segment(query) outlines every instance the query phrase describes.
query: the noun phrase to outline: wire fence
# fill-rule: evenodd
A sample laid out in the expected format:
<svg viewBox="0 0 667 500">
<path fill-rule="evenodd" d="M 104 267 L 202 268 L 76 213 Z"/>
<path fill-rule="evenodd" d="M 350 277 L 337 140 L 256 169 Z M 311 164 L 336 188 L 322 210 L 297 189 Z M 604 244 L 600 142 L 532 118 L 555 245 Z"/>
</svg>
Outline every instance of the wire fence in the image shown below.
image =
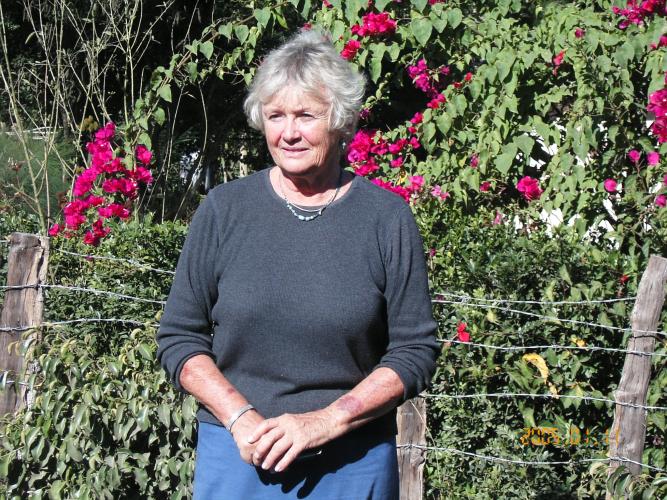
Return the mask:
<svg viewBox="0 0 667 500">
<path fill-rule="evenodd" d="M 634 329 L 562 317 L 517 309 L 516 306 L 536 306 L 553 308 L 574 306 L 603 305 L 636 301 L 635 296 L 584 300 L 524 300 L 478 297 L 457 293 L 439 291 L 432 294 L 434 304 L 446 304 L 458 307 L 467 307 L 498 310 L 503 312 L 531 317 L 541 321 L 576 325 L 582 327 L 632 333 Z M 550 461 L 526 460 L 487 455 L 455 448 L 434 446 L 423 444 L 402 444 L 398 448 L 415 449 L 428 453 L 444 453 L 463 456 L 496 463 L 525 466 L 567 466 L 597 462 L 608 463 L 612 462 L 631 463 L 655 472 L 667 472 L 663 469 L 650 464 L 640 463 L 623 456 L 585 458 L 573 460 Z M 536 393 L 491 392 L 466 394 L 438 394 L 424 393 L 420 396 L 432 400 L 496 399 L 501 398 L 523 399 L 578 400 L 584 402 L 594 402 L 659 412 L 667 411 L 667 407 L 641 404 L 609 398 L 587 395 Z M 497 345 L 488 343 L 464 341 L 456 338 L 437 340 L 443 344 L 465 346 L 472 348 L 509 352 L 522 351 L 564 350 L 629 354 L 658 358 L 667 357 L 667 353 L 661 352 L 649 353 L 617 347 L 590 345 L 541 344 L 527 345 Z M 158 328 L 158 323 L 130 319 L 92 317 L 58 321 L 46 321 L 38 325 L 8 326 L 0 328 L 0 332 L 23 331 L 34 329 L 63 328 L 76 324 L 93 323 L 107 323 Z M 164 306 L 167 301 L 154 298 L 139 297 L 107 290 L 56 284 L 36 284 L 23 286 L 0 286 L 0 290 L 35 288 L 101 295 L 123 300 L 149 303 Z M 113 256 L 89 255 L 57 249 L 62 254 L 82 259 L 119 262 L 143 271 L 173 275 L 174 271 L 151 266 L 132 259 L 126 259 Z M 0 376 L 0 387 L 12 384 L 27 386 L 27 382 L 11 380 L 9 371 L 1 371 Z M 665 332 L 648 330 L 636 332 L 657 336 L 667 336 Z M 8 244 L 8 240 L 0 240 L 0 244 Z M 493 332 L 494 336 L 504 332 Z"/>
</svg>

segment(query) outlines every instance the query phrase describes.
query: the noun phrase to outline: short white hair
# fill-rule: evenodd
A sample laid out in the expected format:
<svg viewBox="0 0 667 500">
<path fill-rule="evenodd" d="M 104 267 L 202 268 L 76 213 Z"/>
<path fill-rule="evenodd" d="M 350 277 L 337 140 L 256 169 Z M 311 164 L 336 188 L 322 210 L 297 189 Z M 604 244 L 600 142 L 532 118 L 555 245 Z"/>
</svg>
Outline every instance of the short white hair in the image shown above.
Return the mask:
<svg viewBox="0 0 667 500">
<path fill-rule="evenodd" d="M 341 56 L 327 37 L 320 32 L 313 30 L 303 30 L 269 53 L 258 68 L 244 103 L 244 109 L 250 125 L 257 130 L 263 131 L 262 106 L 268 102 L 283 89 L 291 87 L 324 99 L 329 105 L 329 131 L 339 131 L 346 139 L 354 133 L 365 92 L 365 78 L 346 60 Z"/>
</svg>

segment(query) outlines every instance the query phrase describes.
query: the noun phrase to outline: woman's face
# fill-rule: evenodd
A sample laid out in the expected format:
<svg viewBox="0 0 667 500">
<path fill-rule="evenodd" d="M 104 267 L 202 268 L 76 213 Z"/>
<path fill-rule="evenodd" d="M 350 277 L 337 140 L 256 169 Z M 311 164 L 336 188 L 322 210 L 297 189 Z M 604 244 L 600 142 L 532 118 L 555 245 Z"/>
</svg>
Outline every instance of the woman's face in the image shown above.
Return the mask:
<svg viewBox="0 0 667 500">
<path fill-rule="evenodd" d="M 267 103 L 262 106 L 264 130 L 269 150 L 276 165 L 289 174 L 304 175 L 321 172 L 327 168 L 338 168 L 338 146 L 340 133 L 329 131 L 328 126 L 329 104 L 322 98 L 298 90 L 286 88 L 278 93 Z"/>
</svg>

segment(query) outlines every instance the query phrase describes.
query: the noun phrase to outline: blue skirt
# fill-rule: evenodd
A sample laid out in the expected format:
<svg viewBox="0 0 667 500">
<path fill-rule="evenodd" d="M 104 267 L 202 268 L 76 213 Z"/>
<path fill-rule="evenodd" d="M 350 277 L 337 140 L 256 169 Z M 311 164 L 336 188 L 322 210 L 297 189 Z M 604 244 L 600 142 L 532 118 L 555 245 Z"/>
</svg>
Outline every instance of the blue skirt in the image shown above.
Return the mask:
<svg viewBox="0 0 667 500">
<path fill-rule="evenodd" d="M 334 500 L 398 500 L 398 470 L 395 437 L 364 435 L 362 429 L 341 437 L 324 446 L 322 454 L 295 462 L 284 472 L 272 473 L 243 462 L 231 434 L 224 427 L 204 422 L 199 422 L 194 481 L 194 500 L 242 500 L 299 499 Z"/>
</svg>

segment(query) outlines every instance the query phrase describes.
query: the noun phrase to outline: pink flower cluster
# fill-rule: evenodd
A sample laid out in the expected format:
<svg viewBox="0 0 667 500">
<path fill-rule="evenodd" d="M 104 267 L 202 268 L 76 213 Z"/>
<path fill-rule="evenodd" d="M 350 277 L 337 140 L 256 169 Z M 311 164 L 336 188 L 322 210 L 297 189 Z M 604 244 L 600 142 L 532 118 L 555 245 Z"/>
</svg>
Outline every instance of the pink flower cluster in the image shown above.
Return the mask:
<svg viewBox="0 0 667 500">
<path fill-rule="evenodd" d="M 379 178 L 375 178 L 371 180 L 372 183 L 384 189 L 394 193 L 402 197 L 407 202 L 409 202 L 413 195 L 418 194 L 422 189 L 424 184 L 424 180 L 422 176 L 416 175 L 409 177 L 409 184 L 406 186 L 402 186 Z"/>
<path fill-rule="evenodd" d="M 345 59 L 349 61 L 353 59 L 356 55 L 361 45 L 359 41 L 355 39 L 350 39 L 345 45 L 341 52 L 341 56 Z"/>
<path fill-rule="evenodd" d="M 655 49 L 667 46 L 667 36 L 663 35 L 659 39 L 658 43 L 654 43 L 650 44 L 650 49 L 655 50 Z"/>
<path fill-rule="evenodd" d="M 60 234 L 67 238 L 75 236 L 89 220 L 91 216 L 97 218 L 84 233 L 83 242 L 96 247 L 103 238 L 109 234 L 110 228 L 104 226 L 105 219 L 117 218 L 121 220 L 129 219 L 131 201 L 137 198 L 140 186 L 152 183 L 152 175 L 148 167 L 152 158 L 152 152 L 142 145 L 136 147 L 135 154 L 137 163 L 133 169 L 128 169 L 124 166 L 122 157 L 114 155 L 112 143 L 115 133 L 115 126 L 111 121 L 96 132 L 94 140 L 86 145 L 90 158 L 90 166 L 81 173 L 75 180 L 72 192 L 73 199 L 63 207 L 64 225 L 54 224 L 49 230 L 49 235 L 54 237 Z"/>
<path fill-rule="evenodd" d="M 539 185 L 539 181 L 536 179 L 529 176 L 525 176 L 519 180 L 516 186 L 516 188 L 522 195 L 527 201 L 532 201 L 540 198 L 543 192 Z"/>
<path fill-rule="evenodd" d="M 655 116 L 655 120 L 651 126 L 651 130 L 656 137 L 659 143 L 667 142 L 667 88 L 664 88 L 653 93 L 649 97 L 649 103 L 647 106 L 647 110 Z"/>
<path fill-rule="evenodd" d="M 624 9 L 615 6 L 611 8 L 615 14 L 623 18 L 619 23 L 618 28 L 625 29 L 632 24 L 639 25 L 643 24 L 646 18 L 651 18 L 655 15 L 664 16 L 667 14 L 667 9 L 665 0 L 645 0 L 641 1 L 633 0 L 628 0 Z"/>
<path fill-rule="evenodd" d="M 400 138 L 393 142 L 388 141 L 379 131 L 374 130 L 360 129 L 356 134 L 348 147 L 347 159 L 353 166 L 354 170 L 357 175 L 366 176 L 380 169 L 377 160 L 386 155 L 394 155 L 388 158 L 392 168 L 399 168 L 403 166 L 404 158 L 402 155 L 404 152 L 420 148 L 421 146 L 417 138 L 413 136 L 408 139 L 404 138 Z"/>
<path fill-rule="evenodd" d="M 470 342 L 470 334 L 467 330 L 467 323 L 464 322 L 460 322 L 457 326 L 457 339 L 462 342 Z"/>
<path fill-rule="evenodd" d="M 435 69 L 429 69 L 425 60 L 421 58 L 416 64 L 407 66 L 407 71 L 416 88 L 425 93 L 431 100 L 427 103 L 427 107 L 435 110 L 445 103 L 447 98 L 438 90 L 444 86 L 436 75 L 447 76 L 450 74 L 450 67 L 445 65 Z M 452 82 L 451 85 L 456 89 L 460 89 L 463 85 L 472 81 L 473 73 L 469 72 L 464 75 L 463 80 Z"/>
<path fill-rule="evenodd" d="M 392 35 L 396 30 L 396 21 L 390 17 L 389 13 L 385 12 L 380 13 L 368 13 L 362 17 L 362 25 L 356 24 L 351 27 L 351 31 L 352 33 L 361 37 L 370 36 Z"/>
</svg>

